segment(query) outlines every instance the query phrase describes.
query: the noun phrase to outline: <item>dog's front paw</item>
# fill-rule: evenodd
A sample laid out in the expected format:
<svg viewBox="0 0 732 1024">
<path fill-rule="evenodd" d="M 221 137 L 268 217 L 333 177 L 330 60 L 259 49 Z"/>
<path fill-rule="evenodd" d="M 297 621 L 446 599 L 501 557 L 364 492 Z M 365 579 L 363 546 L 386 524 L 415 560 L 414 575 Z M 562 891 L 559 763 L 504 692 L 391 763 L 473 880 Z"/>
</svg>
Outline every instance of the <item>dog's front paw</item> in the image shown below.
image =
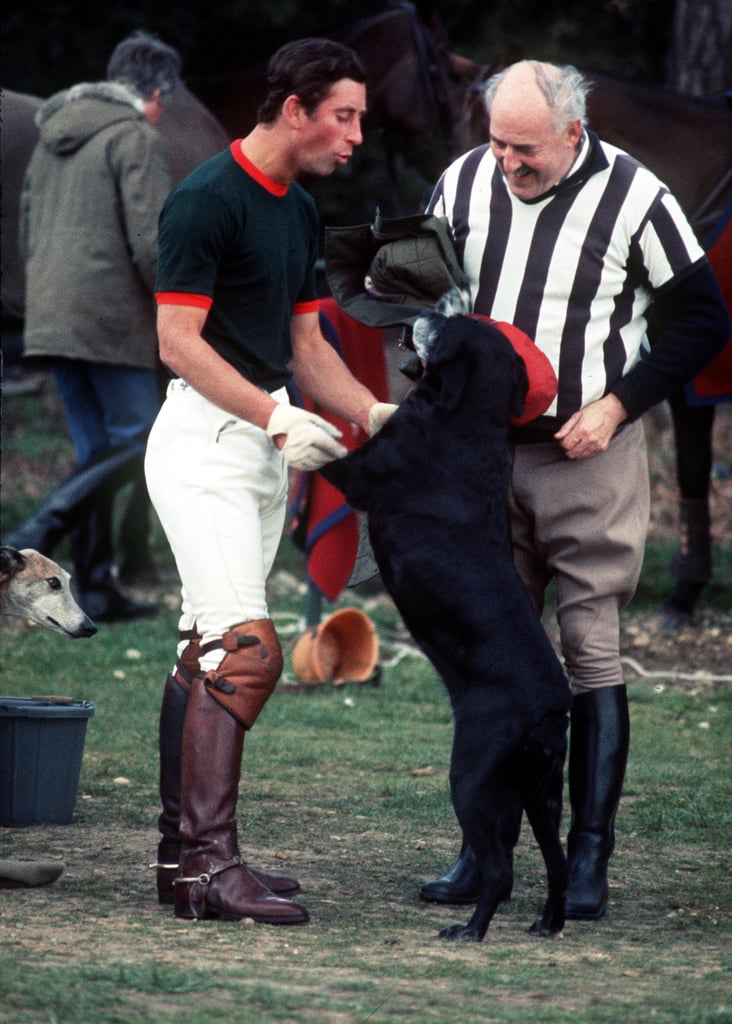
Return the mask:
<svg viewBox="0 0 732 1024">
<path fill-rule="evenodd" d="M 559 939 L 563 938 L 563 932 L 562 928 L 556 928 L 545 924 L 543 918 L 537 918 L 531 926 L 529 930 L 530 934 L 542 938 L 552 938 Z"/>
<path fill-rule="evenodd" d="M 483 936 L 474 928 L 467 924 L 465 925 L 454 925 L 443 928 L 439 931 L 439 937 L 451 941 L 471 941 L 478 942 L 482 941 Z"/>
</svg>

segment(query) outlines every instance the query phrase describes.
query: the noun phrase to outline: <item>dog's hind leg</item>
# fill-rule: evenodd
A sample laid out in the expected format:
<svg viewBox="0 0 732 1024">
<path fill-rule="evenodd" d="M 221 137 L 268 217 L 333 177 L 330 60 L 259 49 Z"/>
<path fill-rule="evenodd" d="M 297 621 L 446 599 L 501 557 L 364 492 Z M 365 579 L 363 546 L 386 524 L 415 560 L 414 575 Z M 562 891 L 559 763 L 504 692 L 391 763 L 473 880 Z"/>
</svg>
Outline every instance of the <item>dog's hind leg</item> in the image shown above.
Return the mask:
<svg viewBox="0 0 732 1024">
<path fill-rule="evenodd" d="M 481 866 L 481 887 L 479 899 L 470 920 L 465 924 L 457 924 L 445 927 L 439 933 L 440 937 L 449 940 L 482 941 L 500 903 L 504 901 L 506 890 L 510 891 L 512 884 L 512 872 L 513 850 L 520 828 L 522 809 L 515 794 L 502 808 L 499 820 L 490 827 L 490 834 L 479 841 L 473 836 L 471 843 Z"/>
<path fill-rule="evenodd" d="M 466 840 L 474 850 L 480 873 L 480 894 L 473 915 L 466 924 L 448 926 L 439 932 L 440 937 L 449 940 L 482 941 L 499 905 L 511 891 L 513 882 L 513 851 L 519 838 L 523 808 L 518 792 L 496 769 L 486 770 L 484 753 L 482 770 L 476 770 L 474 762 L 466 775 L 467 764 L 461 756 L 451 772 L 453 803 Z"/>
<path fill-rule="evenodd" d="M 560 937 L 565 923 L 565 903 L 567 884 L 567 861 L 560 837 L 563 777 L 563 760 L 551 754 L 552 764 L 537 785 L 535 780 L 530 792 L 524 794 L 525 809 L 535 837 L 540 848 L 546 866 L 548 893 L 541 917 L 536 919 L 530 929 L 531 934 L 541 937 Z"/>
<path fill-rule="evenodd" d="M 468 941 L 481 942 L 498 907 L 500 899 L 490 893 L 484 892 L 479 899 L 476 909 L 469 922 L 465 924 L 456 924 L 444 927 L 438 933 L 440 938 L 452 941 Z"/>
</svg>

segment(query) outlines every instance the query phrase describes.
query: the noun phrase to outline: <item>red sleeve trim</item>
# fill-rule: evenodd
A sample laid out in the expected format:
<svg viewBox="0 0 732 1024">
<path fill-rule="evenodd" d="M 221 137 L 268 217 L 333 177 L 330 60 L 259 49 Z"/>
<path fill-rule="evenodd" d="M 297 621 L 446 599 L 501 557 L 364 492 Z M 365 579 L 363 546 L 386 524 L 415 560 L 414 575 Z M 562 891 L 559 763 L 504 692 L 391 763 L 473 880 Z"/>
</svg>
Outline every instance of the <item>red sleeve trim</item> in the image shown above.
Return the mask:
<svg viewBox="0 0 732 1024">
<path fill-rule="evenodd" d="M 157 292 L 155 296 L 157 305 L 166 305 L 170 304 L 175 305 L 190 306 L 206 310 L 207 311 L 211 308 L 213 300 L 210 296 L 189 293 L 173 292 Z"/>
<path fill-rule="evenodd" d="M 293 315 L 296 315 L 314 312 L 319 312 L 319 299 L 296 303 L 293 311 Z"/>
</svg>

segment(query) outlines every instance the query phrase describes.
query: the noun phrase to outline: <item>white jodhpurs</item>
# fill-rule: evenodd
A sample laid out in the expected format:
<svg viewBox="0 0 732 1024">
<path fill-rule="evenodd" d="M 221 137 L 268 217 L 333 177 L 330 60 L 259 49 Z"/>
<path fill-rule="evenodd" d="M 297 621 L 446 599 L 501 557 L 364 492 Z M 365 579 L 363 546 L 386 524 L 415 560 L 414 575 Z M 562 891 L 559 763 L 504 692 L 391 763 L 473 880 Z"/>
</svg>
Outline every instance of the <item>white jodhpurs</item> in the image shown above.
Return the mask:
<svg viewBox="0 0 732 1024">
<path fill-rule="evenodd" d="M 281 539 L 286 513 L 288 487 L 287 466 L 278 449 L 262 430 L 221 410 L 184 382 L 176 379 L 169 384 L 167 396 L 148 438 L 145 468 L 149 495 L 172 550 L 182 585 L 181 631 L 197 627 L 203 644 L 219 639 L 232 625 L 268 617 L 265 585 Z M 272 394 L 276 401 L 289 402 L 285 388 Z"/>
</svg>

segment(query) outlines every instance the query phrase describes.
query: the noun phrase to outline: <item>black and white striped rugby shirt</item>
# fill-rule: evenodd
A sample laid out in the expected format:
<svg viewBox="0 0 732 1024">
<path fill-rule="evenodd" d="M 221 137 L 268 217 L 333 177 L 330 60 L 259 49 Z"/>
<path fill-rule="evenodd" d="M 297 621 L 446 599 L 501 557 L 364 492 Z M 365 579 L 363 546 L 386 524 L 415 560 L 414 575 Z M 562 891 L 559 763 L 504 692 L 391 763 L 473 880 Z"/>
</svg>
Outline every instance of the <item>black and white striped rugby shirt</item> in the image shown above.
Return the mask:
<svg viewBox="0 0 732 1024">
<path fill-rule="evenodd" d="M 546 423 L 562 421 L 583 406 L 604 396 L 617 380 L 632 368 L 648 346 L 646 313 L 654 297 L 691 272 L 705 256 L 676 200 L 653 174 L 628 155 L 587 132 L 573 173 L 548 193 L 528 202 L 512 196 L 488 144 L 460 156 L 444 173 L 431 198 L 428 212 L 446 216 L 453 229 L 457 253 L 471 283 L 471 299 L 476 312 L 518 325 L 550 359 L 560 383 L 557 397 L 547 413 Z"/>
</svg>

